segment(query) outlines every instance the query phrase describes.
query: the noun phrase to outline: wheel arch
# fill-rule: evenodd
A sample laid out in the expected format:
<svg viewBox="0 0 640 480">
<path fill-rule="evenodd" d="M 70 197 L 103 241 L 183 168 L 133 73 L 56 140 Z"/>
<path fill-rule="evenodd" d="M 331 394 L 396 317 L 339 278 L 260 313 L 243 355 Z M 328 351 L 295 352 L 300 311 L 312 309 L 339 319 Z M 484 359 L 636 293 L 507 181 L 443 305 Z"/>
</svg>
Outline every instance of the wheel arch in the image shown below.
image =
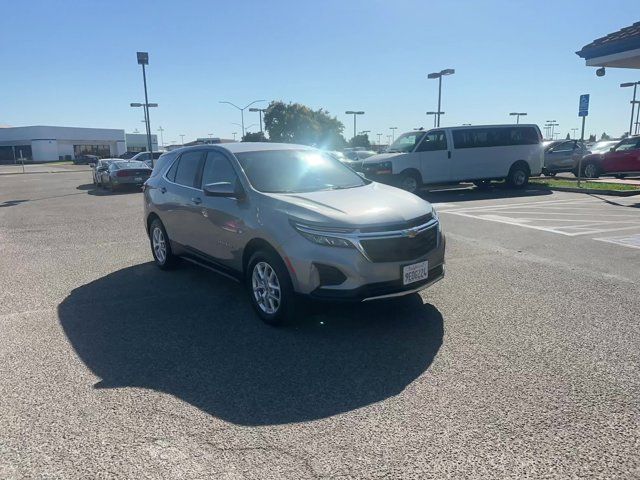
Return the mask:
<svg viewBox="0 0 640 480">
<path fill-rule="evenodd" d="M 146 222 L 146 231 L 148 236 L 150 234 L 150 230 L 151 224 L 155 219 L 158 219 L 161 223 L 162 221 L 160 218 L 155 212 L 151 212 L 147 217 Z"/>
<path fill-rule="evenodd" d="M 260 250 L 267 250 L 277 255 L 289 271 L 291 269 L 281 254 L 273 245 L 263 238 L 257 237 L 250 240 L 244 247 L 242 255 L 242 274 L 246 276 L 249 262 L 254 253 Z"/>
</svg>

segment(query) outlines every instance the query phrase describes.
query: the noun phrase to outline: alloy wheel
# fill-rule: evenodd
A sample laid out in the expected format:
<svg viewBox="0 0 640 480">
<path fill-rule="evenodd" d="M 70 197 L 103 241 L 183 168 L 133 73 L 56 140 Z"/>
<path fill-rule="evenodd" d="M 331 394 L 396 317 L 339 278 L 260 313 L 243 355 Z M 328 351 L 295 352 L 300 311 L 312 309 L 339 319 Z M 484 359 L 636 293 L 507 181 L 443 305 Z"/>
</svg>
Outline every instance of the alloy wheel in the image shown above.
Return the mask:
<svg viewBox="0 0 640 480">
<path fill-rule="evenodd" d="M 161 265 L 165 263 L 167 256 L 166 242 L 163 231 L 160 227 L 155 227 L 152 234 L 152 243 L 154 252 L 157 260 Z"/>
<path fill-rule="evenodd" d="M 254 267 L 252 274 L 252 292 L 255 300 L 260 309 L 265 313 L 269 315 L 275 314 L 281 306 L 281 293 L 280 284 L 275 270 L 266 262 L 260 261 Z"/>
</svg>

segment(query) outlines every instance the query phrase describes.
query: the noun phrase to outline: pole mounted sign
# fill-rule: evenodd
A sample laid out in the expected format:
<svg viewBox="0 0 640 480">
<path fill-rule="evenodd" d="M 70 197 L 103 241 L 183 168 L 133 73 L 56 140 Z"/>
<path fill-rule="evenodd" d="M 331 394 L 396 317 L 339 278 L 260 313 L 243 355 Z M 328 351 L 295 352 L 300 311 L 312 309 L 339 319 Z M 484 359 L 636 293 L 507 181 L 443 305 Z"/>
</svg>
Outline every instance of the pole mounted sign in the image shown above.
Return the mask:
<svg viewBox="0 0 640 480">
<path fill-rule="evenodd" d="M 582 117 L 581 136 L 581 141 L 584 141 L 585 120 L 588 113 L 589 102 L 590 94 L 581 94 L 579 101 L 579 109 L 578 116 Z M 578 169 L 577 173 L 578 179 L 578 187 L 582 186 L 581 185 L 582 167 L 582 157 L 580 157 L 578 163 Z"/>
<path fill-rule="evenodd" d="M 139 65 L 148 65 L 148 52 L 137 52 L 137 61 Z"/>
<path fill-rule="evenodd" d="M 590 95 L 588 94 L 584 94 L 580 96 L 579 105 L 579 111 L 578 116 L 580 117 L 584 117 L 588 116 L 589 101 Z"/>
</svg>

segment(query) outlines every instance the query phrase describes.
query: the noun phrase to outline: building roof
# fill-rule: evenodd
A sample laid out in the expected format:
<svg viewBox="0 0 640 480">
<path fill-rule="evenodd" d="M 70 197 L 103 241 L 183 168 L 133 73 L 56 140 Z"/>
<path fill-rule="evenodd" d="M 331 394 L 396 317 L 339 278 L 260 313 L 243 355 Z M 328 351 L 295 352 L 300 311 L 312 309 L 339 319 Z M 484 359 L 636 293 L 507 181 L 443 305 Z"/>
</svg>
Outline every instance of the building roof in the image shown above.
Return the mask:
<svg viewBox="0 0 640 480">
<path fill-rule="evenodd" d="M 600 63 L 596 64 L 590 61 L 597 58 L 613 56 L 630 53 L 636 58 L 640 49 L 640 21 L 615 32 L 601 37 L 582 47 L 576 54 L 587 61 L 587 65 L 595 66 L 599 66 Z M 639 68 L 634 63 L 628 64 L 620 63 L 621 58 L 610 58 L 608 66 L 605 62 L 604 66 Z M 617 60 L 619 64 L 611 63 Z"/>
</svg>

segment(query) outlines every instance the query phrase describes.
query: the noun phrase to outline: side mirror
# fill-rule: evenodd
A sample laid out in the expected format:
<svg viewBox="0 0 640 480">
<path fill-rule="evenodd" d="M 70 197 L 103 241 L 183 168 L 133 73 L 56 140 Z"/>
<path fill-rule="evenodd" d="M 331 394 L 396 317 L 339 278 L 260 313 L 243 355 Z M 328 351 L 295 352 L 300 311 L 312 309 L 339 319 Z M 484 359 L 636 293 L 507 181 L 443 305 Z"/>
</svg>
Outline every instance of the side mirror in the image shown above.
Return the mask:
<svg viewBox="0 0 640 480">
<path fill-rule="evenodd" d="M 231 182 L 217 182 L 209 184 L 203 186 L 203 190 L 206 196 L 217 197 L 221 197 L 241 199 L 245 196 L 244 192 L 242 188 L 238 183 L 236 187 Z"/>
</svg>

